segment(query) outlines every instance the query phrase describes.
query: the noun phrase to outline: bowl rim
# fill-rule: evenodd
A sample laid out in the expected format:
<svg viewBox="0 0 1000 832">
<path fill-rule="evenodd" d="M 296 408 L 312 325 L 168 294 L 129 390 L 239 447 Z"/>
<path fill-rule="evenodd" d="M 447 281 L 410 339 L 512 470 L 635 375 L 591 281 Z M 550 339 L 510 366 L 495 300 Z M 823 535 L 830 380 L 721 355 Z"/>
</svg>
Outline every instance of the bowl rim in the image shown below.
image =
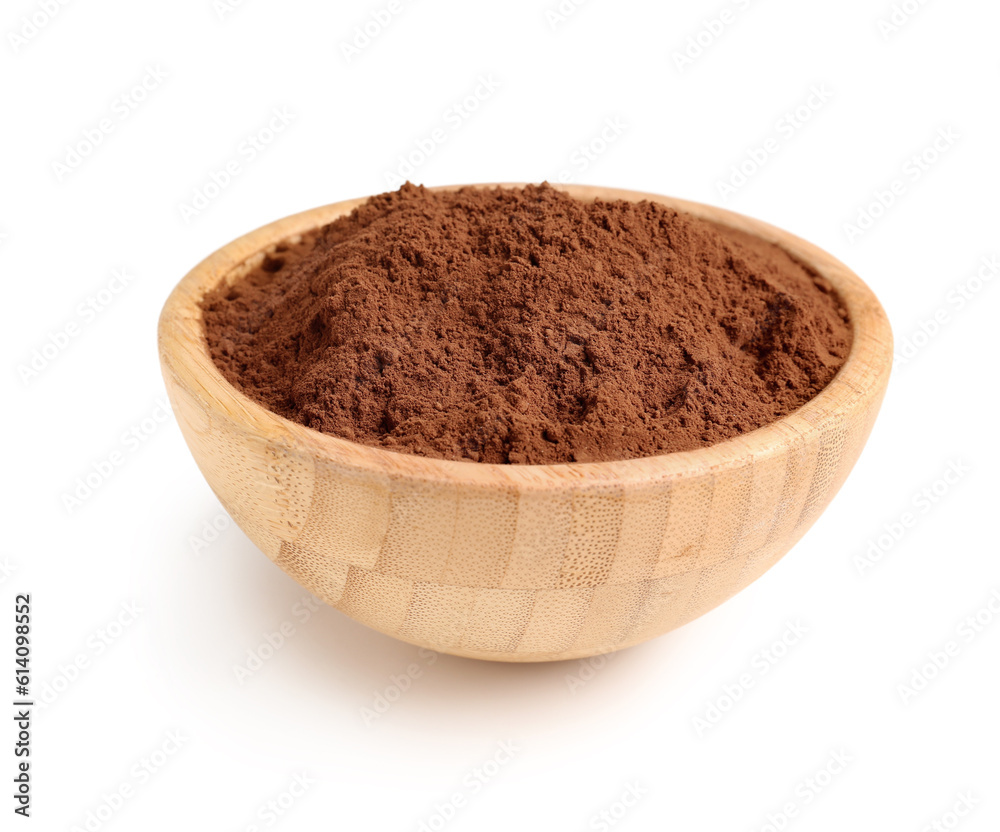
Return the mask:
<svg viewBox="0 0 1000 832">
<path fill-rule="evenodd" d="M 780 419 L 732 439 L 690 451 L 614 461 L 557 463 L 540 465 L 488 463 L 438 459 L 366 445 L 314 430 L 272 412 L 230 384 L 211 359 L 204 333 L 200 299 L 222 280 L 232 280 L 255 264 L 278 243 L 328 223 L 367 201 L 368 197 L 350 199 L 302 211 L 267 224 L 233 240 L 206 257 L 182 278 L 164 304 L 158 323 L 158 346 L 163 374 L 209 410 L 227 416 L 246 433 L 268 438 L 284 448 L 360 471 L 419 480 L 481 486 L 538 489 L 644 483 L 717 473 L 778 453 L 824 434 L 843 413 L 876 401 L 885 389 L 892 364 L 892 333 L 886 313 L 870 288 L 847 266 L 822 249 L 773 225 L 723 208 L 647 192 L 597 186 L 552 184 L 556 188 L 581 200 L 607 199 L 647 200 L 770 240 L 829 280 L 848 312 L 854 338 L 845 363 L 827 386 L 798 409 Z M 433 187 L 431 191 L 449 191 L 464 188 L 522 187 L 525 183 L 486 183 Z"/>
</svg>

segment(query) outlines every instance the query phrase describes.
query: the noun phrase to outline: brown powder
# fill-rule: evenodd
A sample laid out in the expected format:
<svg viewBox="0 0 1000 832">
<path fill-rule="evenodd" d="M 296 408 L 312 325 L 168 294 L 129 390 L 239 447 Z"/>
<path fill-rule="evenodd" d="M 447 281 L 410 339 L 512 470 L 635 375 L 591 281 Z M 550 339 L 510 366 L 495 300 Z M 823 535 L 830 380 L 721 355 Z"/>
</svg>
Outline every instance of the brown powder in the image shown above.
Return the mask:
<svg viewBox="0 0 1000 832">
<path fill-rule="evenodd" d="M 851 338 L 845 311 L 827 282 L 772 245 L 650 202 L 578 201 L 548 186 L 434 193 L 407 183 L 399 192 L 381 195 L 294 245 L 285 244 L 248 277 L 208 294 L 203 303 L 207 344 L 224 377 L 248 395 L 284 417 L 330 434 L 383 448 L 445 459 L 538 464 L 625 459 L 699 448 L 754 430 L 794 411 L 829 383 L 846 358 Z"/>
</svg>

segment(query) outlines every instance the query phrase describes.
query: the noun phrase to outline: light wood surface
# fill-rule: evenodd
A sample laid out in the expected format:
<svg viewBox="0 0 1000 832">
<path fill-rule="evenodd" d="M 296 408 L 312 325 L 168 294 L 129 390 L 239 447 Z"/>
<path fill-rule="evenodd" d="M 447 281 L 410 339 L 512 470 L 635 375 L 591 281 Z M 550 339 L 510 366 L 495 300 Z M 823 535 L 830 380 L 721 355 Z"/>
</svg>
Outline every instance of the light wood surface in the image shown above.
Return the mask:
<svg viewBox="0 0 1000 832">
<path fill-rule="evenodd" d="M 208 289 L 242 275 L 278 243 L 330 221 L 365 201 L 358 199 L 314 209 L 269 224 L 230 243 L 196 266 L 168 297 L 159 323 L 159 348 L 165 382 L 183 434 L 205 478 L 238 525 L 281 568 L 327 603 L 369 626 L 400 639 L 451 654 L 502 661 L 538 661 L 587 657 L 643 642 L 703 615 L 759 577 L 799 540 L 831 500 L 856 462 L 877 414 L 892 366 L 892 336 L 885 313 L 870 289 L 844 265 L 817 247 L 765 223 L 714 207 L 638 192 L 568 185 L 561 188 L 579 199 L 650 199 L 771 240 L 826 277 L 838 291 L 852 318 L 854 342 L 845 366 L 825 390 L 793 414 L 739 438 L 700 450 L 619 462 L 524 466 L 436 460 L 365 446 L 320 433 L 273 414 L 228 384 L 212 361 L 205 342 L 199 301 Z"/>
</svg>

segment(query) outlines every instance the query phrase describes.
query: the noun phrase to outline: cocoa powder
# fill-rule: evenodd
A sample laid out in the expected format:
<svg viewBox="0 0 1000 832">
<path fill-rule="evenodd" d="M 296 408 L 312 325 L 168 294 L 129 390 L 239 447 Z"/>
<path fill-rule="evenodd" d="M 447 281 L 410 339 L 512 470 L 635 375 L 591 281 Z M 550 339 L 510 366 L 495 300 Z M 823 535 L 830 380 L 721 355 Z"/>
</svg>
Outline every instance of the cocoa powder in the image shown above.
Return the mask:
<svg viewBox="0 0 1000 832">
<path fill-rule="evenodd" d="M 846 358 L 851 338 L 846 312 L 828 282 L 771 244 L 650 202 L 578 201 L 549 186 L 433 192 L 407 183 L 401 190 L 373 198 L 350 214 L 273 251 L 251 274 L 208 294 L 202 304 L 208 347 L 223 375 L 244 393 L 280 415 L 325 433 L 392 450 L 454 460 L 538 464 L 626 459 L 704 447 L 761 427 L 799 408 L 828 384 Z"/>
</svg>

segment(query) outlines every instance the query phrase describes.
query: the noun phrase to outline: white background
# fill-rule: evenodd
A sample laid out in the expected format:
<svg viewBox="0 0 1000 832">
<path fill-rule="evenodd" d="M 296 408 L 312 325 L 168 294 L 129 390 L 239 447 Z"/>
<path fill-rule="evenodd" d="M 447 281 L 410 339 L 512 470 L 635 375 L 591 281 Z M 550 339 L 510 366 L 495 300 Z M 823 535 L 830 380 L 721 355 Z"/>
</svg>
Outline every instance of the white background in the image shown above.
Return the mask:
<svg viewBox="0 0 1000 832">
<path fill-rule="evenodd" d="M 792 830 L 947 828 L 961 794 L 976 806 L 958 822 L 963 832 L 1000 828 L 1000 614 L 1000 572 L 996 536 L 996 329 L 1000 288 L 976 276 L 983 258 L 1000 256 L 997 4 L 986 0 L 908 0 L 897 31 L 889 32 L 890 2 L 765 0 L 670 3 L 589 0 L 562 21 L 545 14 L 559 3 L 406 0 L 388 27 L 348 61 L 342 46 L 382 3 L 244 0 L 227 11 L 210 0 L 149 4 L 110 0 L 67 3 L 33 35 L 24 22 L 45 4 L 13 0 L 1 12 L 0 265 L 3 274 L 4 414 L 3 665 L 12 667 L 14 594 L 33 594 L 34 698 L 50 702 L 33 716 L 33 818 L 8 824 L 14 803 L 3 797 L 4 829 L 418 830 L 615 829 L 755 830 L 793 803 Z M 558 179 L 639 189 L 724 205 L 784 227 L 838 255 L 872 286 L 890 312 L 899 351 L 909 343 L 864 456 L 834 503 L 790 555 L 740 596 L 679 631 L 617 655 L 598 669 L 581 662 L 518 667 L 425 655 L 324 608 L 304 622 L 294 607 L 305 594 L 232 526 L 203 548 L 194 542 L 222 510 L 197 470 L 172 419 L 156 422 L 162 389 L 155 348 L 156 316 L 171 287 L 198 261 L 234 237 L 291 212 L 388 189 L 386 172 L 439 126 L 447 138 L 411 176 L 427 184 Z M 286 620 L 296 632 L 242 684 L 233 670 Z M 770 137 L 778 150 L 726 200 L 718 184 Z M 181 210 L 233 158 L 242 172 L 188 222 Z M 273 108 L 284 108 L 291 122 L 252 161 L 238 147 L 268 124 Z M 915 697 L 899 690 L 950 640 L 958 651 Z M 79 505 L 66 505 L 77 483 L 117 451 L 121 464 Z M 904 189 L 862 235 L 846 229 L 895 179 Z M 384 713 L 366 724 L 365 713 L 413 663 L 421 673 Z M 676 55 L 726 10 L 722 34 L 682 68 Z M 490 75 L 501 85 L 464 120 L 449 112 Z M 509 739 L 517 751 L 478 791 L 468 781 Z M 708 719 L 745 672 L 754 682 L 719 720 L 699 733 L 696 718 Z M 599 138 L 607 118 L 624 125 L 614 142 L 584 166 L 579 148 Z M 761 654 L 796 621 L 808 631 L 775 663 Z M 132 278 L 98 313 L 79 309 L 107 287 L 117 269 Z M 1 714 L 4 795 L 14 772 L 12 719 Z M 814 85 L 832 95 L 796 129 L 783 117 L 809 101 Z M 164 78 L 133 110 L 120 101 L 150 69 Z M 79 161 L 69 151 L 106 118 L 113 129 Z M 953 136 L 924 171 L 912 162 L 942 131 Z M 467 799 L 444 827 L 434 813 L 458 791 Z M 631 783 L 645 794 L 623 814 L 616 804 Z M 896 540 L 883 536 L 906 511 L 916 519 Z M 311 785 L 293 802 L 281 797 L 299 774 Z M 857 564 L 873 544 L 885 552 L 869 569 Z M 122 787 L 129 796 L 115 812 L 100 807 Z M 836 752 L 851 760 L 833 775 L 822 774 Z M 15 698 L 8 671 L 0 702 Z M 271 815 L 266 802 L 283 799 L 287 810 Z M 959 628 L 979 613 L 981 631 Z M 601 827 L 601 810 L 621 816 Z M 938 316 L 932 337 L 920 325 Z"/>
</svg>

